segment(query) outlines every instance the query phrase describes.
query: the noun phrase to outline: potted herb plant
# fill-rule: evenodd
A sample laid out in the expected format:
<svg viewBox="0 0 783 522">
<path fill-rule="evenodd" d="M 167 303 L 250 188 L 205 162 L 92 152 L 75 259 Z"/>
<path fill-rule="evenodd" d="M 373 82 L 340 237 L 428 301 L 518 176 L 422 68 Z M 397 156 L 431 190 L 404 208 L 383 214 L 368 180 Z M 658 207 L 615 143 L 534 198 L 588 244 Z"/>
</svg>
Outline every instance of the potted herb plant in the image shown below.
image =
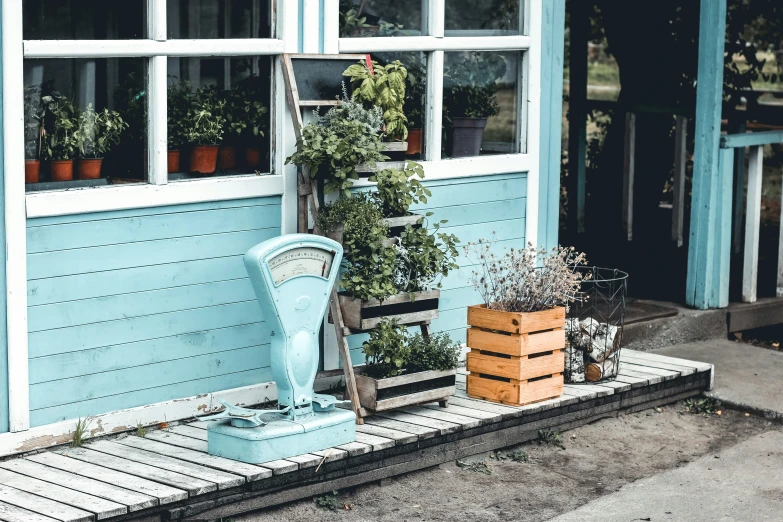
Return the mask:
<svg viewBox="0 0 783 522">
<path fill-rule="evenodd" d="M 38 183 L 40 180 L 40 161 L 41 149 L 42 125 L 41 85 L 31 85 L 25 87 L 24 95 L 25 159 L 25 183 Z"/>
<path fill-rule="evenodd" d="M 191 172 L 206 174 L 214 173 L 217 167 L 217 160 L 219 145 L 223 137 L 225 120 L 222 115 L 224 104 L 222 100 L 214 99 L 208 95 L 200 95 L 190 108 L 184 130 L 187 142 L 192 146 L 189 158 L 189 168 Z"/>
<path fill-rule="evenodd" d="M 408 338 L 407 328 L 393 320 L 383 319 L 370 334 L 370 338 L 361 346 L 367 360 L 364 374 L 356 377 L 360 404 L 363 408 L 375 412 L 440 400 L 442 406 L 446 406 L 446 400 L 456 392 L 456 369 L 461 348 L 444 333 L 428 336 L 416 335 Z"/>
<path fill-rule="evenodd" d="M 80 147 L 82 138 L 78 130 L 79 117 L 78 110 L 71 101 L 53 89 L 52 91 L 41 98 L 43 123 L 42 140 L 42 157 L 49 161 L 51 181 L 68 181 L 73 179 L 73 169 L 74 159 Z"/>
<path fill-rule="evenodd" d="M 444 74 L 444 103 L 447 128 L 447 139 L 449 156 L 456 157 L 479 156 L 484 131 L 488 118 L 497 115 L 499 111 L 496 95 L 498 89 L 497 81 L 505 75 L 506 63 L 498 54 L 470 51 L 460 60 L 448 66 Z"/>
<path fill-rule="evenodd" d="M 259 77 L 252 76 L 240 82 L 235 89 L 234 105 L 231 110 L 227 111 L 226 116 L 230 128 L 226 133 L 235 137 L 237 144 L 244 147 L 244 166 L 250 169 L 257 169 L 261 163 L 261 155 L 260 138 L 265 137 L 264 130 L 267 125 L 268 108 L 263 103 L 264 91 Z"/>
<path fill-rule="evenodd" d="M 342 74 L 350 79 L 354 100 L 364 104 L 365 108 L 379 107 L 383 113 L 384 125 L 384 136 L 392 140 L 403 141 L 407 138 L 408 133 L 407 126 L 408 121 L 403 110 L 406 97 L 406 84 L 407 70 L 398 59 L 386 65 L 382 65 L 372 59 L 370 68 L 366 62 L 360 62 L 349 67 Z"/>
<path fill-rule="evenodd" d="M 193 95 L 189 83 L 174 83 L 167 88 L 167 130 L 168 138 L 167 169 L 168 173 L 180 172 L 181 156 L 181 150 L 188 142 L 188 138 L 185 132 L 185 125 L 188 119 L 193 101 Z"/>
<path fill-rule="evenodd" d="M 416 226 L 421 224 L 425 216 L 409 212 L 411 205 L 426 202 L 431 193 L 419 180 L 424 178 L 424 171 L 422 165 L 408 160 L 402 169 L 392 168 L 383 169 L 370 176 L 369 181 L 376 182 L 376 191 L 372 194 L 378 203 L 386 223 L 390 228 L 392 235 L 398 236 L 406 225 Z"/>
<path fill-rule="evenodd" d="M 112 146 L 119 144 L 122 132 L 129 127 L 119 113 L 105 108 L 99 112 L 95 111 L 92 104 L 88 104 L 87 108 L 80 113 L 78 131 L 81 137 L 79 148 L 80 154 L 80 160 L 78 166 L 78 179 L 100 179 L 103 157 L 111 150 Z"/>
<path fill-rule="evenodd" d="M 520 249 L 509 249 L 502 255 L 495 253 L 493 240 L 480 240 L 465 247 L 465 254 L 478 268 L 473 273 L 473 285 L 483 299 L 483 304 L 468 307 L 467 320 L 470 327 L 467 333 L 467 345 L 470 349 L 467 360 L 467 392 L 469 396 L 499 402 L 521 405 L 557 397 L 562 393 L 563 385 L 566 309 L 576 297 L 585 274 L 578 268 L 586 263 L 584 254 L 577 253 L 571 248 L 558 247 L 549 252 L 531 247 Z"/>
</svg>

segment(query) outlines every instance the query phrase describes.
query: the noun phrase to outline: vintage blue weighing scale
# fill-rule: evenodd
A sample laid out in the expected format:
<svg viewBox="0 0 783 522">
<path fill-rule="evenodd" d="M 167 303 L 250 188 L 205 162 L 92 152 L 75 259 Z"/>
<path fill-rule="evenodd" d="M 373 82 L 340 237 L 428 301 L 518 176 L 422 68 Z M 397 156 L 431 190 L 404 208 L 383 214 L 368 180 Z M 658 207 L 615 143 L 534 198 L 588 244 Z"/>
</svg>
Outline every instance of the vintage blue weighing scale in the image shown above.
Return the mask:
<svg viewBox="0 0 783 522">
<path fill-rule="evenodd" d="M 243 259 L 265 319 L 271 328 L 271 367 L 278 391 L 278 410 L 257 410 L 238 407 L 224 402 L 226 409 L 219 414 L 204 418 L 212 421 L 208 427 L 208 450 L 210 454 L 250 463 L 262 463 L 354 442 L 356 417 L 353 411 L 335 407 L 340 402 L 334 396 L 315 394 L 313 387 L 319 361 L 319 343 L 318 336 L 343 255 L 341 244 L 327 238 L 309 234 L 290 234 L 265 241 L 249 250 Z"/>
</svg>

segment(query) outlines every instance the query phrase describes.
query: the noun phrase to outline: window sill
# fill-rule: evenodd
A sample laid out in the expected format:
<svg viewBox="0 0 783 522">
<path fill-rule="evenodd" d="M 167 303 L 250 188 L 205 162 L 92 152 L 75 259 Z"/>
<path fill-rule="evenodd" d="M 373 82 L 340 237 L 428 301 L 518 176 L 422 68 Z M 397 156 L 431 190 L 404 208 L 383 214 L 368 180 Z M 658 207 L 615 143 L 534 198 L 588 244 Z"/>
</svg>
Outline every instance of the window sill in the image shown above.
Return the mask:
<svg viewBox="0 0 783 522">
<path fill-rule="evenodd" d="M 27 193 L 25 197 L 27 218 L 48 217 L 174 205 L 283 195 L 283 177 L 279 175 L 249 175 L 241 176 L 186 180 L 164 185 L 139 184 L 135 185 L 117 185 L 101 187 L 77 188 L 36 193 Z"/>
</svg>

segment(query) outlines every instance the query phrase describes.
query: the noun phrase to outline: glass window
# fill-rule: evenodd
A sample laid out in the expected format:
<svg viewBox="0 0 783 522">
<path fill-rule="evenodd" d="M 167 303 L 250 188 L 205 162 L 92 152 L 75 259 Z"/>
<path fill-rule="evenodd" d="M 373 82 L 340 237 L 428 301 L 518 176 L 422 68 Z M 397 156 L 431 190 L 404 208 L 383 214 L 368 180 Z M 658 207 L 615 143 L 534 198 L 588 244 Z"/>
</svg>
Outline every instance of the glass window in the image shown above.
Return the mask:
<svg viewBox="0 0 783 522">
<path fill-rule="evenodd" d="M 387 0 L 340 0 L 340 37 L 409 36 L 414 36 L 426 34 L 426 24 L 428 4 L 427 0 L 398 0 L 391 2 Z"/>
<path fill-rule="evenodd" d="M 520 0 L 445 0 L 445 36 L 496 36 L 520 34 L 522 9 Z"/>
<path fill-rule="evenodd" d="M 79 186 L 91 186 L 144 181 L 147 173 L 146 74 L 146 59 L 46 59 L 24 60 L 24 91 L 26 180 L 28 190 L 41 190 Z"/>
<path fill-rule="evenodd" d="M 205 176 L 245 174 L 270 171 L 270 142 L 271 56 L 254 57 L 182 58 L 169 57 L 168 62 L 168 115 L 169 181 Z"/>
<path fill-rule="evenodd" d="M 171 39 L 271 38 L 270 0 L 167 0 L 167 36 Z"/>
<path fill-rule="evenodd" d="M 107 1 L 103 0 L 23 0 L 23 39 L 28 40 L 96 40 L 139 39 L 145 37 L 146 17 L 146 0 Z"/>
<path fill-rule="evenodd" d="M 520 52 L 475 51 L 445 52 L 444 67 L 444 97 L 443 101 L 444 157 L 454 158 L 492 154 L 505 154 L 519 152 L 520 120 Z"/>
</svg>

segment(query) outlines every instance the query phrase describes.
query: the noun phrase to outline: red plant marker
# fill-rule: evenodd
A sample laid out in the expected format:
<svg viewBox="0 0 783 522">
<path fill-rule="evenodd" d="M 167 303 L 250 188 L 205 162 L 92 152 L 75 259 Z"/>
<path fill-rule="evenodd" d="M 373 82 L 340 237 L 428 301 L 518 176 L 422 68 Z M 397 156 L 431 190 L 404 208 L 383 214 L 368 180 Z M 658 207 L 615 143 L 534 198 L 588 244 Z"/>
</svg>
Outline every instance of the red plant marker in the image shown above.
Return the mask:
<svg viewBox="0 0 783 522">
<path fill-rule="evenodd" d="M 365 59 L 366 65 L 371 75 L 374 75 L 374 70 L 370 53 L 366 54 Z"/>
</svg>

